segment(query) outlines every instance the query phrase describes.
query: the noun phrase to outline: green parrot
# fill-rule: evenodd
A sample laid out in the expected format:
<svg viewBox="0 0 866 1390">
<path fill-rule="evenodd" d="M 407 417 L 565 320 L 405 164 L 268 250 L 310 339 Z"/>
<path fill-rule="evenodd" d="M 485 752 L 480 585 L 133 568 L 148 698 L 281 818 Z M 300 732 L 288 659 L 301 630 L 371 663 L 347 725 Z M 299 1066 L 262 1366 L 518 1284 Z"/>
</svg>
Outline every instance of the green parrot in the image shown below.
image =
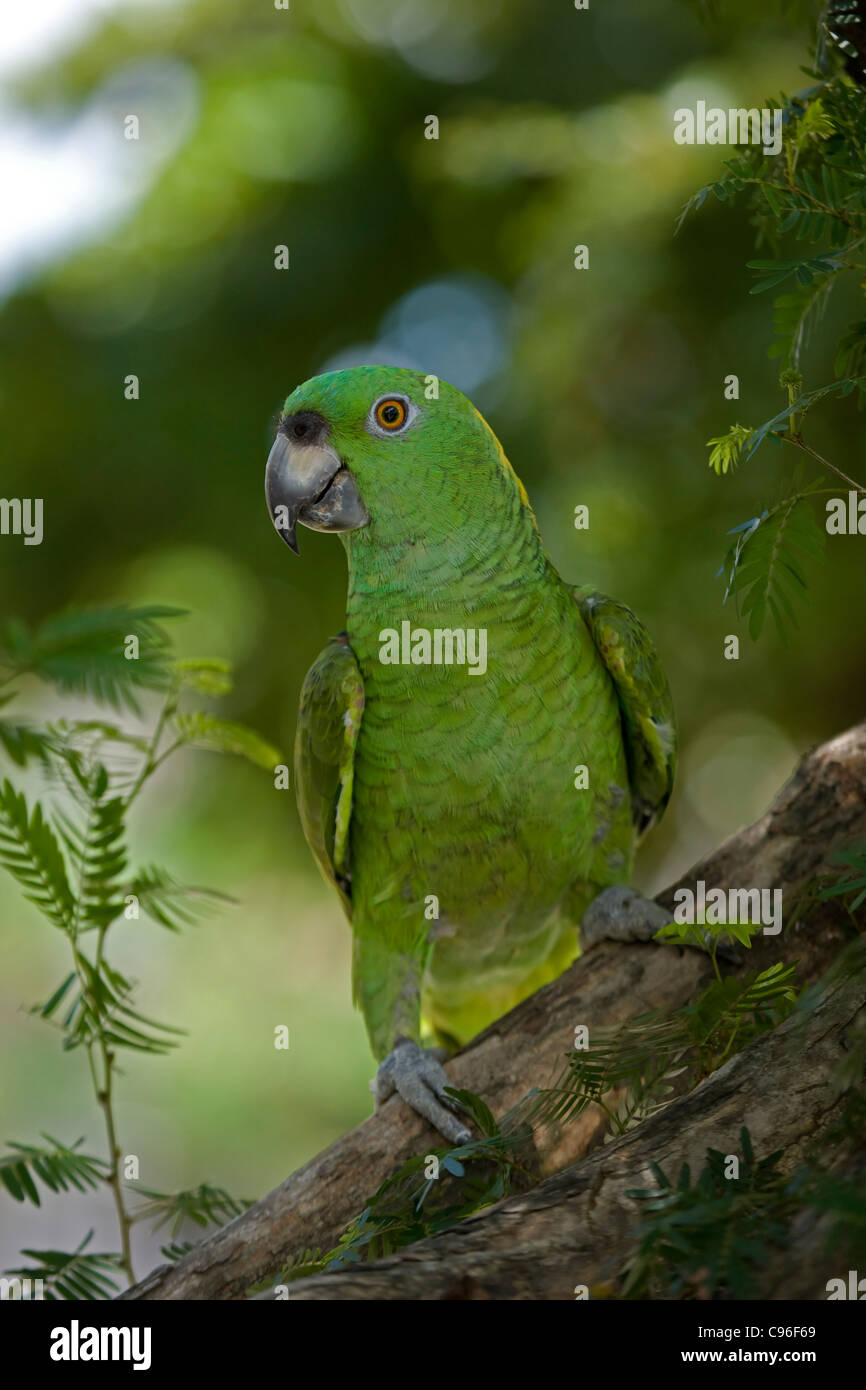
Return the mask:
<svg viewBox="0 0 866 1390">
<path fill-rule="evenodd" d="M 677 753 L 674 714 L 667 680 L 646 630 L 624 604 L 561 580 L 543 546 L 526 493 L 490 427 L 462 392 L 444 382 L 407 369 L 371 366 L 323 374 L 300 385 L 287 399 L 266 467 L 266 499 L 275 528 L 297 554 L 296 525 L 340 533 L 348 559 L 347 630 L 331 640 L 311 666 L 301 691 L 295 750 L 295 784 L 302 829 L 320 868 L 339 894 L 353 930 L 353 987 L 380 1070 L 371 1086 L 379 1104 L 395 1090 L 455 1143 L 469 1136 L 447 1096 L 439 1043 L 452 1051 L 568 967 L 580 951 L 579 929 L 593 903 L 595 936 L 647 936 L 670 918 L 626 889 L 638 838 L 661 814 L 671 794 Z"/>
</svg>

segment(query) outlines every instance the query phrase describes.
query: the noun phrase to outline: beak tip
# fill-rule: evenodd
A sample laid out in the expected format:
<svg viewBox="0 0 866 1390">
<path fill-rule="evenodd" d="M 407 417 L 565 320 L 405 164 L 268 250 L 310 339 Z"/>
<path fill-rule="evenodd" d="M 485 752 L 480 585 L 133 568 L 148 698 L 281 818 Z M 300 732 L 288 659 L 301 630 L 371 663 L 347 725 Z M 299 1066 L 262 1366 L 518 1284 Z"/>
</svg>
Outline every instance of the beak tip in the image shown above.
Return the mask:
<svg viewBox="0 0 866 1390">
<path fill-rule="evenodd" d="M 278 535 L 295 555 L 300 555 L 300 550 L 296 534 L 296 529 L 295 525 L 278 524 L 276 518 L 272 517 L 274 527 Z"/>
</svg>

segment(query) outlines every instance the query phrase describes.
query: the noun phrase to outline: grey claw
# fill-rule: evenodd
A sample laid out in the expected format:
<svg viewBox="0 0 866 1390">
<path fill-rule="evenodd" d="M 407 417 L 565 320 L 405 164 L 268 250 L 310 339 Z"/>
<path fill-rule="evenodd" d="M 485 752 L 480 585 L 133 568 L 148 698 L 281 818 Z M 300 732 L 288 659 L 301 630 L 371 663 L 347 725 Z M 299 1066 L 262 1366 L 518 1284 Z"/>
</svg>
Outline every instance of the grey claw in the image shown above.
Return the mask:
<svg viewBox="0 0 866 1390">
<path fill-rule="evenodd" d="M 604 890 L 593 900 L 582 919 L 580 935 L 582 949 L 586 951 L 604 940 L 627 942 L 647 942 L 652 940 L 660 929 L 673 921 L 671 912 L 653 900 L 649 900 L 625 885 L 615 885 Z M 716 952 L 719 958 L 735 965 L 742 964 L 746 954 L 735 940 L 722 940 L 717 943 Z M 703 935 L 707 952 L 712 950 L 712 935 L 706 930 Z"/>
<path fill-rule="evenodd" d="M 604 890 L 593 900 L 582 919 L 580 933 L 581 946 L 585 951 L 605 940 L 625 942 L 646 942 L 652 940 L 657 932 L 672 921 L 671 912 L 652 900 L 647 899 L 626 885 L 614 885 Z"/>
<path fill-rule="evenodd" d="M 468 1142 L 471 1137 L 469 1129 L 459 1121 L 453 1111 L 456 1102 L 444 1092 L 450 1082 L 442 1066 L 433 1052 L 408 1039 L 400 1039 L 392 1051 L 381 1064 L 371 1085 L 378 1109 L 395 1091 L 417 1113 L 427 1120 L 451 1143 L 458 1145 Z"/>
</svg>

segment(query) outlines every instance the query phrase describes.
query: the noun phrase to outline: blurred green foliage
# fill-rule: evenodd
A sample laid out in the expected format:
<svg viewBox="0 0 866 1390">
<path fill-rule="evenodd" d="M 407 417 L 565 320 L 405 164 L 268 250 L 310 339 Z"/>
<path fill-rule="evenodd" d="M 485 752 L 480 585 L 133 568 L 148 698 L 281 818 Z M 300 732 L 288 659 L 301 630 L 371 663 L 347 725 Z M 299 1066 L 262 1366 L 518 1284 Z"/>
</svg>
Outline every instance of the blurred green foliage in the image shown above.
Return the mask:
<svg viewBox="0 0 866 1390">
<path fill-rule="evenodd" d="M 3 97 L 41 131 L 95 124 L 117 209 L 20 278 L 0 311 L 0 416 L 3 495 L 45 498 L 45 539 L 38 547 L 0 536 L 0 612 L 37 623 L 66 604 L 173 604 L 190 612 L 175 628 L 181 655 L 215 652 L 238 670 L 227 712 L 282 747 L 291 747 L 299 682 L 326 639 L 343 625 L 344 559 L 332 537 L 309 534 L 298 563 L 272 533 L 262 497 L 264 463 L 278 406 L 295 384 L 336 362 L 408 360 L 463 387 L 490 421 L 528 490 L 553 559 L 568 581 L 591 582 L 633 605 L 653 632 L 670 675 L 685 746 L 679 792 L 640 869 L 643 884 L 658 884 L 764 806 L 802 748 L 861 717 L 866 651 L 861 639 L 862 539 L 839 537 L 814 582 L 798 635 L 785 649 L 772 636 L 727 662 L 722 644 L 734 621 L 715 576 L 728 530 L 761 509 L 781 476 L 776 450 L 730 483 L 707 470 L 704 443 L 742 418 L 767 420 L 780 408 L 768 301 L 749 295 L 754 236 L 742 212 L 711 200 L 673 236 L 680 209 L 699 186 L 720 176 L 726 149 L 673 143 L 673 110 L 701 98 L 724 105 L 761 105 L 768 92 L 804 86 L 817 3 L 770 7 L 730 0 L 718 21 L 677 0 L 614 0 L 581 13 L 560 0 L 322 1 L 281 10 L 230 0 L 190 0 L 184 4 L 116 7 L 71 50 L 9 83 Z M 211 1180 L 257 1194 L 367 1113 L 372 1059 L 350 1002 L 348 929 L 305 850 L 291 795 L 277 792 L 251 768 L 189 758 L 138 811 L 144 853 L 240 899 L 241 906 L 154 952 L 132 939 L 123 965 L 142 979 L 144 1006 L 182 1020 L 191 1034 L 183 1050 L 144 1069 L 130 1062 L 120 1122 L 151 1186 Z M 39 994 L 58 961 L 4 883 L 0 1045 L 23 1060 L 0 1079 L 2 1111 L 10 1132 L 75 1132 L 87 1090 L 64 1083 L 54 1051 L 18 1007 Z M 856 471 L 862 420 L 852 399 L 816 414 L 815 447 Z M 833 343 L 851 314 L 833 306 L 805 349 L 809 380 L 832 381 Z M 122 138 L 127 113 L 141 113 L 140 140 Z M 274 1052 L 273 1027 L 290 1026 L 291 1050 Z M 723 399 L 726 374 L 740 376 L 740 402 Z M 590 270 L 574 269 L 574 245 L 590 246 Z M 590 530 L 573 528 L 576 504 L 590 505 Z M 290 270 L 274 269 L 274 246 L 290 247 Z M 139 376 L 140 399 L 124 398 L 127 375 Z M 439 140 L 424 139 L 428 115 L 439 116 Z"/>
</svg>

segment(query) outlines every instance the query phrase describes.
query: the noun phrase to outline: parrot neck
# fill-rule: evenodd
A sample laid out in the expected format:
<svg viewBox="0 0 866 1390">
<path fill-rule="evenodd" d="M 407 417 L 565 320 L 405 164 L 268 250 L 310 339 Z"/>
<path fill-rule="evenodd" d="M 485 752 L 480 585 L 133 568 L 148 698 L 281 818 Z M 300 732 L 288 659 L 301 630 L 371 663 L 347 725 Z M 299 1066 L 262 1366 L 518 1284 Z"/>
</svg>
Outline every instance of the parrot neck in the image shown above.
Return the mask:
<svg viewBox="0 0 866 1390">
<path fill-rule="evenodd" d="M 553 616 L 547 611 L 567 594 L 541 543 L 533 513 L 515 488 L 508 505 L 467 526 L 466 520 L 446 534 L 434 537 L 421 530 L 411 536 L 378 535 L 374 525 L 343 535 L 348 559 L 347 633 L 362 670 L 382 661 L 383 630 L 399 634 L 402 654 L 393 659 L 405 664 L 407 642 L 423 643 L 418 630 L 427 630 L 433 643 L 444 630 L 458 630 L 472 642 L 482 630 L 515 631 Z"/>
<path fill-rule="evenodd" d="M 456 525 L 446 507 L 431 523 L 396 532 L 373 522 L 363 528 L 341 534 L 348 560 L 348 605 L 350 610 L 369 599 L 375 604 L 392 601 L 398 604 L 421 601 L 435 606 L 464 606 L 483 592 L 512 588 L 517 583 L 542 583 L 552 565 L 543 547 L 532 510 L 515 488 L 506 495 L 507 505 L 491 509 L 477 508 L 477 515 L 463 516 Z"/>
</svg>

